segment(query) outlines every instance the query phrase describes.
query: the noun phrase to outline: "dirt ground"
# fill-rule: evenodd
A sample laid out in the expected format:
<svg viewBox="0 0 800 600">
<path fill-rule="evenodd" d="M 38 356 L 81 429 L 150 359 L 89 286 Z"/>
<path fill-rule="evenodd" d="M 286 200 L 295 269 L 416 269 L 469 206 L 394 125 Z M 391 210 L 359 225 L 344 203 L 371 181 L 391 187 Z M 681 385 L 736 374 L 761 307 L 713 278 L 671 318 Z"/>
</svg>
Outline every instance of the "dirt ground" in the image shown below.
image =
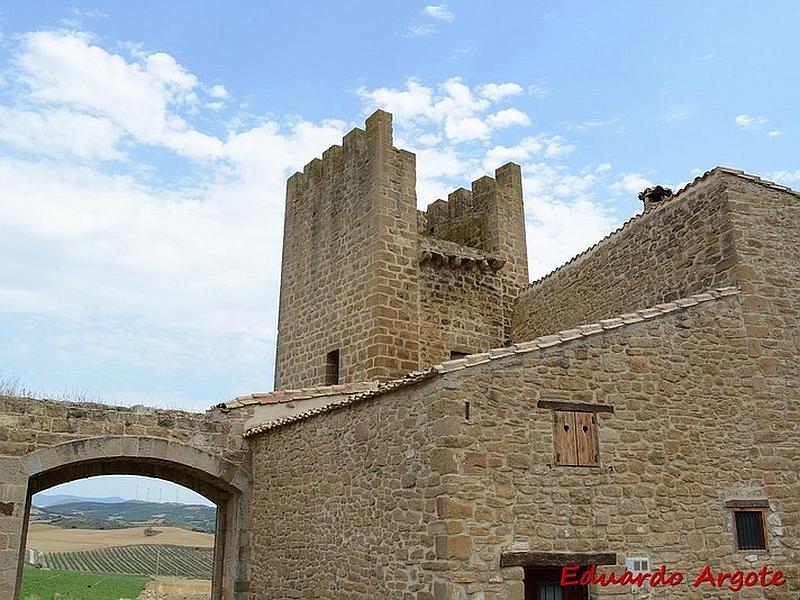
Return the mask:
<svg viewBox="0 0 800 600">
<path fill-rule="evenodd" d="M 144 590 L 137 600 L 209 600 L 211 591 L 211 581 L 205 580 L 195 580 L 161 577 L 148 582 Z"/>
<path fill-rule="evenodd" d="M 148 590 L 144 590 L 136 600 L 209 600 L 210 596 L 209 594 L 203 595 L 164 595 Z"/>
<path fill-rule="evenodd" d="M 189 531 L 174 527 L 155 527 L 162 532 L 154 536 L 144 536 L 144 527 L 109 530 L 79 529 L 65 529 L 45 524 L 31 523 L 27 538 L 27 548 L 43 552 L 75 551 L 116 546 L 133 545 L 175 545 L 197 547 L 213 547 L 214 534 Z"/>
</svg>

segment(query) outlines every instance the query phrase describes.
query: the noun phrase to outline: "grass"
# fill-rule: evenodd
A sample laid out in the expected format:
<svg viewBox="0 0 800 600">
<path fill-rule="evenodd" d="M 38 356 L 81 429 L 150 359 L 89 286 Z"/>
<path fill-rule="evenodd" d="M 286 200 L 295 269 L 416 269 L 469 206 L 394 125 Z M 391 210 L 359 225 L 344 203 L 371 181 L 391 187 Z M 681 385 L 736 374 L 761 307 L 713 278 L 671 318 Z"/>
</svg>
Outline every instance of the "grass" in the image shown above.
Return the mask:
<svg viewBox="0 0 800 600">
<path fill-rule="evenodd" d="M 213 549 L 162 545 L 130 545 L 71 552 L 42 553 L 39 558 L 41 564 L 50 569 L 62 571 L 148 575 L 162 575 L 198 579 L 211 579 L 213 558 Z"/>
<path fill-rule="evenodd" d="M 20 600 L 53 600 L 55 595 L 59 593 L 58 600 L 103 600 L 136 599 L 143 589 L 149 578 L 142 576 L 101 574 L 57 571 L 26 568 L 23 573 L 22 587 L 20 596 Z"/>
</svg>

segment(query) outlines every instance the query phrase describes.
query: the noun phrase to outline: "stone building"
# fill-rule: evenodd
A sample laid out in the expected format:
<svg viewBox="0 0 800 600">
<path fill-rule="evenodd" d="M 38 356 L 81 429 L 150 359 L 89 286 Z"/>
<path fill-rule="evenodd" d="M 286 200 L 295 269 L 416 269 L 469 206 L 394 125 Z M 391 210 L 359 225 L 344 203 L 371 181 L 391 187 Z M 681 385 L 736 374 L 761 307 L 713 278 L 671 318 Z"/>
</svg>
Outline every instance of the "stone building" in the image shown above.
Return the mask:
<svg viewBox="0 0 800 600">
<path fill-rule="evenodd" d="M 437 600 L 521 600 L 601 598 L 728 598 L 747 581 L 735 597 L 796 599 L 800 591 L 800 193 L 737 171 L 716 167 L 674 194 L 659 188 L 643 192 L 644 211 L 589 249 L 534 283 L 528 283 L 521 168 L 510 163 L 418 212 L 415 191 L 415 156 L 392 146 L 391 115 L 379 111 L 288 181 L 275 384 L 276 391 L 239 397 L 197 417 L 118 412 L 92 421 L 93 442 L 52 403 L 32 410 L 17 400 L 0 404 L 0 467 L 21 472 L 0 486 L 0 519 L 11 533 L 0 537 L 0 591 L 14 588 L 18 565 L 11 556 L 25 537 L 25 492 L 93 469 L 109 473 L 109 462 L 92 463 L 84 453 L 118 455 L 125 471 L 170 465 L 184 484 L 193 472 L 203 477 L 228 511 L 217 540 L 215 599 L 382 598 Z M 563 567 L 576 576 L 658 573 L 661 567 L 684 578 L 674 585 L 559 585 Z M 705 569 L 712 577 L 741 570 L 717 586 L 691 584 Z M 127 454 L 118 448 L 129 434 L 140 436 Z"/>
<path fill-rule="evenodd" d="M 252 590 L 269 597 L 496 599 L 606 597 L 631 594 L 631 585 L 556 588 L 563 564 L 598 565 L 598 572 L 623 572 L 626 566 L 684 572 L 685 582 L 675 587 L 643 587 L 635 597 L 730 597 L 730 589 L 690 585 L 706 564 L 716 571 L 781 569 L 788 580 L 783 586 L 745 588 L 741 597 L 796 598 L 800 589 L 800 329 L 800 193 L 736 171 L 717 167 L 673 195 L 657 189 L 643 196 L 646 209 L 593 247 L 538 281 L 528 284 L 520 167 L 511 163 L 432 204 L 423 212 L 416 210 L 414 155 L 392 147 L 391 115 L 380 111 L 288 181 L 276 380 L 276 393 L 239 399 L 227 408 L 258 405 L 264 411 L 291 398 L 307 398 L 310 409 L 274 418 L 256 414 L 247 433 L 253 456 Z"/>
</svg>

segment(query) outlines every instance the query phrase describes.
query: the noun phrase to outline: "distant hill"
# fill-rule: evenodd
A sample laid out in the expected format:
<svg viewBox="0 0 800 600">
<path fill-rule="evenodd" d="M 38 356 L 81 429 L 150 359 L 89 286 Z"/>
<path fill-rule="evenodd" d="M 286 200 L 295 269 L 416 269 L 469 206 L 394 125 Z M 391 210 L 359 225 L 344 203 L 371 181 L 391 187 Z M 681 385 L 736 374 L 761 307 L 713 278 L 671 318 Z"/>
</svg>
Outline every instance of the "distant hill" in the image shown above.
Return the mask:
<svg viewBox="0 0 800 600">
<path fill-rule="evenodd" d="M 44 508 L 55 505 L 73 502 L 88 502 L 111 503 L 121 503 L 126 501 L 123 498 L 114 496 L 110 497 L 94 498 L 80 496 L 67 494 L 56 494 L 38 493 L 33 496 L 32 501 L 33 506 Z"/>
<path fill-rule="evenodd" d="M 216 513 L 215 507 L 203 505 L 191 505 L 176 503 L 158 503 L 133 500 L 110 503 L 94 499 L 76 502 L 70 502 L 42 507 L 31 511 L 32 522 L 47 523 L 65 528 L 112 529 L 150 525 L 175 526 L 191 530 L 213 533 L 215 529 Z"/>
</svg>

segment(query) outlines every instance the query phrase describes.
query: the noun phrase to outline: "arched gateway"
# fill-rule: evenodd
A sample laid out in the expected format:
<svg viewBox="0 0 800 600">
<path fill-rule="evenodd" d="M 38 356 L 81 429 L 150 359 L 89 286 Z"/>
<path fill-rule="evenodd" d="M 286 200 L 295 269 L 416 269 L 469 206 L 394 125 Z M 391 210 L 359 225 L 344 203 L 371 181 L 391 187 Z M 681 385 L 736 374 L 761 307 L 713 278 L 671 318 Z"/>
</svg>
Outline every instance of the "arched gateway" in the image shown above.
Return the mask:
<svg viewBox="0 0 800 600">
<path fill-rule="evenodd" d="M 251 479 L 241 442 L 241 432 L 234 419 L 221 419 L 214 413 L 201 414 L 136 408 L 128 409 L 94 405 L 41 401 L 28 399 L 0 398 L 3 434 L 0 438 L 0 517 L 4 536 L 0 537 L 0 598 L 18 598 L 20 587 L 31 498 L 34 494 L 59 484 L 90 476 L 118 474 L 153 476 L 182 485 L 205 496 L 218 506 L 214 555 L 212 595 L 213 600 L 244 600 L 247 596 L 248 569 L 246 543 L 249 534 Z M 87 434 L 99 428 L 109 434 Z M 50 440 L 72 438 L 59 443 L 47 444 Z"/>
</svg>

